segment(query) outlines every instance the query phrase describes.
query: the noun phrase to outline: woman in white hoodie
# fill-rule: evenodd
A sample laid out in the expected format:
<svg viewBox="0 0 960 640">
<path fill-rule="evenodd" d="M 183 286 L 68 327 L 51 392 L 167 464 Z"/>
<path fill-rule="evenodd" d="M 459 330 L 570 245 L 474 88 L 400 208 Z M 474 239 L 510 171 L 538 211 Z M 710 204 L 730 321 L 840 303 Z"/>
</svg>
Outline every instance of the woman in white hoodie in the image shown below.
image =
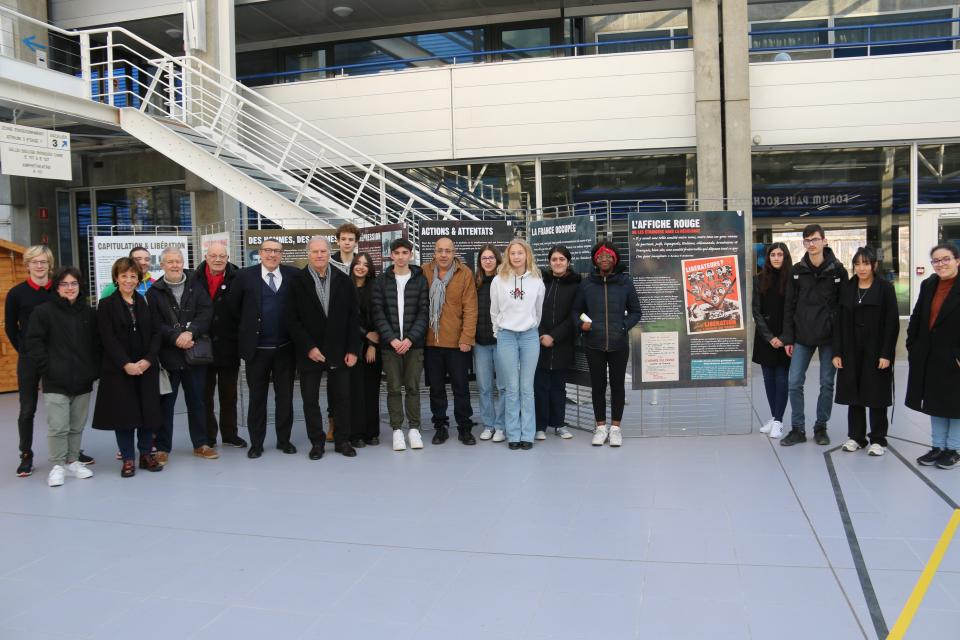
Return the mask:
<svg viewBox="0 0 960 640">
<path fill-rule="evenodd" d="M 535 263 L 531 246 L 521 239 L 514 239 L 509 243 L 497 277 L 491 283 L 490 295 L 491 299 L 490 311 L 494 334 L 497 339 L 496 358 L 496 374 L 505 386 L 506 396 L 504 419 L 509 449 L 532 449 L 535 433 L 534 379 L 540 351 L 538 329 L 541 317 L 545 288 L 540 272 Z"/>
</svg>

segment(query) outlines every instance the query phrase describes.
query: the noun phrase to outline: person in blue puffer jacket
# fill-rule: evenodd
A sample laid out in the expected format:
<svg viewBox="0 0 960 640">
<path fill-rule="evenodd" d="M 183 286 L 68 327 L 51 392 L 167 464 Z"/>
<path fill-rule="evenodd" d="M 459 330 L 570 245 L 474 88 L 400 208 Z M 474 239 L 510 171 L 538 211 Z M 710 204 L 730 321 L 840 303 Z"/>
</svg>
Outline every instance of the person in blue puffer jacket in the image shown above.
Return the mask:
<svg viewBox="0 0 960 640">
<path fill-rule="evenodd" d="M 586 355 L 591 378 L 593 408 L 597 425 L 592 441 L 593 446 L 601 446 L 609 439 L 610 446 L 618 447 L 622 445 L 621 421 L 625 402 L 625 374 L 630 350 L 629 331 L 641 318 L 640 303 L 633 282 L 614 245 L 606 240 L 596 244 L 591 250 L 592 260 L 596 270 L 581 282 L 571 311 L 572 319 L 585 335 Z M 605 399 L 608 369 L 611 392 L 611 427 L 607 427 Z"/>
</svg>

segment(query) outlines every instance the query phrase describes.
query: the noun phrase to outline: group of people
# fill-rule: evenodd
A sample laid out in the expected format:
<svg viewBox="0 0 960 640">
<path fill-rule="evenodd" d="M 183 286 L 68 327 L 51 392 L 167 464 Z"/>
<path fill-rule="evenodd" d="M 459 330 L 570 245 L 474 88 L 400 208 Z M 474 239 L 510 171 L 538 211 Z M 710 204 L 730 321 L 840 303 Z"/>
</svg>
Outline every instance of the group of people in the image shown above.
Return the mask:
<svg viewBox="0 0 960 640">
<path fill-rule="evenodd" d="M 53 255 L 45 246 L 33 246 L 23 255 L 29 277 L 8 292 L 5 329 L 18 354 L 20 460 L 16 474 L 26 477 L 33 473 L 33 420 L 41 387 L 48 415 L 49 486 L 62 486 L 66 475 L 89 479 L 94 461 L 79 448 L 95 381 L 100 380 L 91 427 L 115 432 L 122 477 L 164 470 L 173 449 L 174 407 L 182 387 L 193 454 L 203 459 L 218 459 L 217 444 L 247 448 L 237 429 L 237 397 L 241 359 L 245 364 L 248 402 L 249 459 L 262 457 L 267 433 L 267 400 L 272 386 L 277 449 L 289 455 L 298 452 L 292 441 L 294 380 L 298 374 L 311 461 L 320 459 L 330 438 L 337 453 L 354 458 L 358 449 L 379 444 L 381 379 L 385 378 L 393 450 L 422 449 L 420 379 L 424 372 L 429 391 L 434 446 L 449 439 L 447 380 L 453 392 L 453 415 L 460 443 L 476 445 L 467 371 L 475 370 L 480 407 L 481 440 L 507 442 L 510 449 L 528 450 L 551 429 L 564 440 L 574 436 L 565 425 L 565 386 L 574 363 L 574 342 L 582 333 L 591 380 L 596 427 L 591 444 L 621 446 L 629 330 L 639 321 L 641 305 L 615 245 L 600 241 L 592 250 L 593 271 L 583 277 L 572 269 L 570 252 L 562 245 L 551 248 L 546 272 L 537 267 L 530 245 L 518 237 L 503 252 L 489 243 L 479 251 L 474 271 L 459 259 L 452 238 L 439 238 L 429 264 L 412 264 L 413 246 L 406 238 L 392 241 L 389 266 L 379 275 L 370 255 L 357 251 L 361 231 L 350 223 L 336 229 L 337 251 L 320 235 L 308 242 L 308 264 L 300 270 L 283 263 L 282 243 L 268 238 L 259 246 L 259 264 L 241 269 L 230 262 L 226 245 L 211 243 L 196 270 L 186 270 L 183 250 L 170 245 L 158 256 L 162 274 L 150 273 L 151 254 L 140 246 L 112 264 L 111 281 L 94 310 L 84 300 L 82 274 L 75 266 L 54 270 Z M 325 374 L 329 430 L 325 430 L 319 392 Z M 609 382 L 612 414 L 608 423 L 606 395 Z"/>
<path fill-rule="evenodd" d="M 763 268 L 754 280 L 753 313 L 756 328 L 753 361 L 761 366 L 771 417 L 760 430 L 787 447 L 807 441 L 804 402 L 805 375 L 815 351 L 820 361 L 819 393 L 812 437 L 818 445 L 829 445 L 828 424 L 834 403 L 848 406 L 848 435 L 841 449 L 849 453 L 865 448 L 870 456 L 884 455 L 889 425 L 887 410 L 893 403 L 893 367 L 900 327 L 895 288 L 878 273 L 878 255 L 871 247 L 859 247 L 852 258 L 852 277 L 830 249 L 823 227 L 812 223 L 803 229 L 804 256 L 795 264 L 786 245 L 778 242 L 766 247 Z M 921 465 L 950 469 L 960 466 L 960 398 L 955 391 L 960 387 L 960 288 L 954 286 L 960 264 L 960 249 L 947 242 L 930 250 L 930 262 L 934 272 L 922 284 L 908 324 L 906 343 L 909 367 L 905 406 L 931 416 L 932 448 L 916 461 Z M 788 397 L 791 409 L 789 430 L 783 424 Z"/>
</svg>

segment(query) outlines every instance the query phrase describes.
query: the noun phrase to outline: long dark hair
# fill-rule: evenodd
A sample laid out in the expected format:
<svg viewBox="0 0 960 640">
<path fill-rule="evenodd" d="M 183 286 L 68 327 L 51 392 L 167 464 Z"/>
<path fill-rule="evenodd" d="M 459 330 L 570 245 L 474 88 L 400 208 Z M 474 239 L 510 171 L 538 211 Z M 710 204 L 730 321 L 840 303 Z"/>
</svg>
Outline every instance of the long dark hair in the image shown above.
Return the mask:
<svg viewBox="0 0 960 640">
<path fill-rule="evenodd" d="M 365 278 L 364 287 L 376 278 L 376 268 L 367 252 L 360 252 L 355 255 L 350 266 L 350 277 L 356 286 L 356 278 L 353 273 L 353 269 L 360 257 L 365 258 L 368 269 L 368 273 Z"/>
<path fill-rule="evenodd" d="M 495 258 L 496 265 L 494 271 L 498 269 L 502 261 L 501 253 L 497 247 L 492 244 L 488 243 L 480 247 L 476 254 L 476 258 L 475 275 L 476 285 L 478 289 L 482 286 L 484 280 L 485 274 L 482 264 L 481 256 L 488 250 L 492 252 Z"/>
<path fill-rule="evenodd" d="M 570 251 L 563 245 L 555 245 L 548 250 L 547 263 L 545 266 L 545 273 L 552 273 L 550 265 L 550 261 L 554 253 L 559 253 L 566 258 L 568 262 L 567 271 L 568 274 L 574 272 L 572 262 L 572 257 Z"/>
<path fill-rule="evenodd" d="M 776 242 L 771 244 L 766 248 L 765 255 L 764 264 L 759 277 L 759 289 L 760 293 L 766 295 L 775 284 L 779 295 L 785 295 L 786 287 L 790 277 L 790 272 L 792 265 L 792 259 L 789 250 L 785 244 L 781 242 Z M 780 249 L 783 253 L 784 259 L 778 275 L 771 264 L 770 255 L 774 249 Z"/>
</svg>

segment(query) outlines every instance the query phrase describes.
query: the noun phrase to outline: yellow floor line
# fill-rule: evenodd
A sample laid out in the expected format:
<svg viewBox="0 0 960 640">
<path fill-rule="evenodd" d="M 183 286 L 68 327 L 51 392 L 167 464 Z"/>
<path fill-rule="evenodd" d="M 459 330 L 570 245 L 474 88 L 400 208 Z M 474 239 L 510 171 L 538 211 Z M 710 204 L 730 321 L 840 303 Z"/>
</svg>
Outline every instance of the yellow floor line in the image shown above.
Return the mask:
<svg viewBox="0 0 960 640">
<path fill-rule="evenodd" d="M 910 596 L 903 608 L 895 624 L 888 635 L 886 640 L 902 640 L 912 621 L 947 550 L 960 522 L 960 509 L 956 509 L 936 545 Z"/>
</svg>

